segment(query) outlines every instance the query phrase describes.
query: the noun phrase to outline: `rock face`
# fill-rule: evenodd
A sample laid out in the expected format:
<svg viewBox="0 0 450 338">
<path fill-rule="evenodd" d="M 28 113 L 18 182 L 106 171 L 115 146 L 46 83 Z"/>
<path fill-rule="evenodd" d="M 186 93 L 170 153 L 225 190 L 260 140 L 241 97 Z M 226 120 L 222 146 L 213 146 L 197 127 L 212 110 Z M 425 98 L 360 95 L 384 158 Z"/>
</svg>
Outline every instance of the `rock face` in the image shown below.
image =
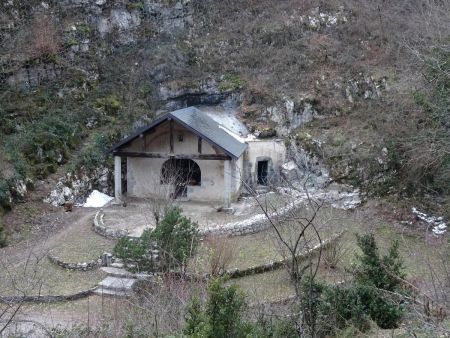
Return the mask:
<svg viewBox="0 0 450 338">
<path fill-rule="evenodd" d="M 17 72 L 10 76 L 7 80 L 8 85 L 15 87 L 17 86 L 26 87 L 34 87 L 40 85 L 43 81 L 53 80 L 57 78 L 61 75 L 61 68 L 52 62 L 51 64 L 41 64 L 20 68 Z"/>
<path fill-rule="evenodd" d="M 366 99 L 374 99 L 382 96 L 382 92 L 389 89 L 387 82 L 387 78 L 384 77 L 380 78 L 376 78 L 370 75 L 360 73 L 358 77 L 348 80 L 348 83 L 345 87 L 345 95 L 347 99 L 350 103 L 354 103 L 356 97 Z"/>
<path fill-rule="evenodd" d="M 16 52 L 15 39 L 17 35 L 21 35 L 21 41 L 33 35 L 34 26 L 20 25 L 35 14 L 49 17 L 52 23 L 51 28 L 57 38 L 53 42 L 58 53 L 58 59 L 65 59 L 74 60 L 76 55 L 90 53 L 98 58 L 103 58 L 104 54 L 110 52 L 110 43 L 113 47 L 128 46 L 137 42 L 142 35 L 158 33 L 167 36 L 173 36 L 188 29 L 194 23 L 192 6 L 189 0 L 181 0 L 177 2 L 147 0 L 143 1 L 93 0 L 62 0 L 55 2 L 44 2 L 29 6 L 30 13 L 19 10 L 20 6 L 17 1 L 8 1 L 0 5 L 0 39 L 10 54 L 7 60 L 0 59 L 0 65 L 7 61 L 12 64 L 5 65 L 7 72 L 6 82 L 12 87 L 37 87 L 45 81 L 59 79 L 64 75 L 64 69 L 61 62 L 52 59 L 42 62 L 34 60 L 27 47 L 21 46 Z M 77 70 L 84 72 L 86 65 Z M 42 39 L 47 38 L 44 31 Z M 12 55 L 10 50 L 15 51 Z"/>
<path fill-rule="evenodd" d="M 141 24 L 141 20 L 139 11 L 135 10 L 128 11 L 127 9 L 123 8 L 115 8 L 110 11 L 108 16 L 103 15 L 96 17 L 96 28 L 102 38 L 106 37 L 106 35 L 113 32 L 113 30 L 117 31 L 118 35 L 118 41 L 123 44 L 127 44 L 131 43 L 135 41 L 134 34 L 135 29 Z"/>
<path fill-rule="evenodd" d="M 219 89 L 219 85 L 215 79 L 210 78 L 196 83 L 187 84 L 179 81 L 173 81 L 159 87 L 159 97 L 166 102 L 165 109 L 169 111 L 195 105 L 216 105 L 227 101 L 230 104 L 240 101 L 239 93 L 235 93 L 231 91 L 222 91 Z"/>
<path fill-rule="evenodd" d="M 277 124 L 277 133 L 280 135 L 286 135 L 292 130 L 303 124 L 313 121 L 315 119 L 324 118 L 318 112 L 314 105 L 314 100 L 308 97 L 302 97 L 298 103 L 288 98 L 284 98 L 284 105 L 282 104 L 272 107 L 268 107 L 267 110 L 270 120 Z"/>
<path fill-rule="evenodd" d="M 159 32 L 173 33 L 178 30 L 182 30 L 188 27 L 194 23 L 193 14 L 193 10 L 190 4 L 190 0 L 182 0 L 177 2 L 172 6 L 168 6 L 167 3 L 149 0 L 144 0 L 144 11 L 156 19 Z"/>
<path fill-rule="evenodd" d="M 149 19 L 159 32 L 173 34 L 188 27 L 193 24 L 193 20 L 192 7 L 189 0 L 184 0 L 173 3 L 167 2 L 147 0 L 139 2 L 127 1 L 101 0 L 63 0 L 58 4 L 62 9 L 81 10 L 87 14 L 88 21 L 92 25 L 102 38 L 106 38 L 108 34 L 117 33 L 119 38 L 118 42 L 122 44 L 128 44 L 134 42 L 136 30 L 141 26 L 143 18 Z"/>
</svg>

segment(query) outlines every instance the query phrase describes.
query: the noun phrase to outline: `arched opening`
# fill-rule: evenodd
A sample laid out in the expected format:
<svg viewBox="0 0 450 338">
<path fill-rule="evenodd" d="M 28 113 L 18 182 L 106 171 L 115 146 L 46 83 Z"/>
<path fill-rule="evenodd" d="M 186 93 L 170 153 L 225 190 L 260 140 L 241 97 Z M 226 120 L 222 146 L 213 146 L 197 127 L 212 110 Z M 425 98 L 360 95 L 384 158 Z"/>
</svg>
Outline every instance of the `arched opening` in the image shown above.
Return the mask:
<svg viewBox="0 0 450 338">
<path fill-rule="evenodd" d="M 164 162 L 162 166 L 161 173 L 161 184 L 166 184 L 174 186 L 174 198 L 183 197 L 187 197 L 187 186 L 201 186 L 201 172 L 200 168 L 197 163 L 190 159 L 173 159 L 173 158 Z"/>
</svg>

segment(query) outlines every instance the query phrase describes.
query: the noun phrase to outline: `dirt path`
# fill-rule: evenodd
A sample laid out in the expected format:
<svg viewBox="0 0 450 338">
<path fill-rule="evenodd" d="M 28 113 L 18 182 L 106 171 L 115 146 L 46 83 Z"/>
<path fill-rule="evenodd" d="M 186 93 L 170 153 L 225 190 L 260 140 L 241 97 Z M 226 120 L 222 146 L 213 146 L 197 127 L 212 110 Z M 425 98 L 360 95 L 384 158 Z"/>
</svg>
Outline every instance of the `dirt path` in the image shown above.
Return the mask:
<svg viewBox="0 0 450 338">
<path fill-rule="evenodd" d="M 25 201 L 22 203 L 16 203 L 11 210 L 4 215 L 4 223 L 6 228 L 11 235 L 10 241 L 14 243 L 18 242 L 24 239 L 30 239 L 30 236 L 40 235 L 46 235 L 46 233 L 52 232 L 60 226 L 59 218 L 54 216 L 62 212 L 62 208 L 53 206 L 43 201 L 56 186 L 59 180 L 66 175 L 70 161 L 57 168 L 56 172 L 41 180 L 35 180 L 33 189 L 28 191 Z M 83 142 L 72 154 L 72 158 L 75 159 L 89 143 L 90 138 L 88 137 Z"/>
<path fill-rule="evenodd" d="M 94 287 L 105 276 L 100 270 L 86 271 L 68 271 L 56 266 L 48 260 L 47 253 L 56 247 L 63 247 L 72 248 L 78 246 L 77 242 L 88 244 L 90 239 L 103 241 L 103 239 L 91 230 L 93 216 L 96 210 L 85 208 L 77 208 L 71 213 L 66 213 L 61 210 L 44 216 L 52 224 L 44 229 L 47 231 L 40 231 L 35 234 L 31 234 L 29 239 L 17 243 L 0 250 L 0 260 L 1 270 L 0 275 L 1 295 L 25 294 L 29 295 L 46 294 L 70 294 Z"/>
</svg>

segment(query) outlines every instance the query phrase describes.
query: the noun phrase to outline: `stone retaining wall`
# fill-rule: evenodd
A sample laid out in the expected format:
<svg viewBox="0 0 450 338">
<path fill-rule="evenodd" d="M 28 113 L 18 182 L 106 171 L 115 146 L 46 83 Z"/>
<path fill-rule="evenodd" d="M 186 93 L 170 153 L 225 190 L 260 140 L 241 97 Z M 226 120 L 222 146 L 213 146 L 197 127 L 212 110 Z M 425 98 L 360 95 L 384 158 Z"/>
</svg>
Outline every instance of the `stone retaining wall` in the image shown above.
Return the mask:
<svg viewBox="0 0 450 338">
<path fill-rule="evenodd" d="M 272 220 L 282 217 L 292 210 L 294 209 L 304 202 L 303 200 L 298 200 L 268 215 L 268 216 L 263 213 L 255 215 L 247 219 L 237 221 L 218 226 L 203 228 L 199 229 L 199 236 L 212 236 L 216 235 L 233 237 L 234 236 L 238 236 L 256 233 L 267 229 L 270 227 L 270 223 L 267 217 L 269 216 Z M 104 213 L 102 209 L 97 212 L 94 218 L 94 223 L 93 227 L 95 232 L 107 238 L 114 239 L 118 239 L 122 237 L 128 236 L 129 232 L 125 229 L 119 230 L 112 229 L 106 226 L 104 222 Z"/>
<path fill-rule="evenodd" d="M 48 253 L 48 257 L 51 262 L 65 269 L 71 270 L 82 271 L 86 271 L 94 269 L 99 267 L 102 265 L 102 261 L 100 258 L 95 260 L 93 260 L 86 262 L 81 262 L 71 263 L 65 262 L 50 253 Z"/>
<path fill-rule="evenodd" d="M 95 232 L 100 235 L 110 239 L 118 239 L 122 237 L 124 237 L 128 235 L 128 230 L 123 229 L 117 230 L 109 228 L 104 224 L 104 213 L 102 208 L 101 210 L 96 213 L 94 217 L 94 221 L 93 226 Z"/>
<path fill-rule="evenodd" d="M 253 220 L 253 219 L 230 223 L 226 224 L 222 226 L 199 229 L 199 234 L 202 236 L 213 236 L 215 235 L 232 237 L 256 233 L 268 229 L 270 226 L 270 224 L 265 216 L 260 219 Z"/>
<path fill-rule="evenodd" d="M 49 295 L 27 296 L 0 296 L 0 302 L 12 304 L 17 303 L 52 303 L 66 301 L 70 301 L 79 299 L 87 297 L 93 294 L 93 293 L 96 288 L 94 288 L 87 290 L 78 292 L 78 293 L 67 295 Z"/>
<path fill-rule="evenodd" d="M 252 275 L 263 273 L 275 270 L 283 267 L 288 263 L 289 259 L 282 259 L 270 262 L 243 269 L 238 269 L 228 270 L 223 274 L 232 279 Z M 317 245 L 306 252 L 301 254 L 297 257 L 299 260 L 303 260 L 316 253 L 321 249 L 325 249 L 331 244 L 341 238 L 345 231 L 342 231 L 337 234 Z M 171 275 L 181 278 L 185 278 L 189 280 L 197 280 L 206 281 L 212 277 L 209 273 L 200 274 L 190 273 L 182 273 L 174 271 Z"/>
<path fill-rule="evenodd" d="M 247 219 L 234 222 L 219 226 L 206 228 L 199 231 L 200 235 L 204 236 L 217 235 L 224 235 L 232 237 L 256 233 L 267 229 L 270 227 L 270 223 L 268 217 L 273 220 L 275 220 L 282 217 L 292 210 L 296 208 L 304 202 L 304 200 L 298 200 L 278 210 L 267 215 L 263 213 L 255 215 Z"/>
<path fill-rule="evenodd" d="M 255 266 L 240 270 L 241 269 L 237 269 L 229 270 L 225 273 L 231 278 L 238 278 L 250 275 L 258 274 L 275 270 L 280 268 L 284 266 L 288 263 L 289 259 L 282 259 L 279 260 L 260 265 Z M 325 249 L 332 243 L 339 239 L 344 233 L 344 230 L 336 235 L 328 239 L 317 245 L 305 253 L 302 254 L 297 257 L 298 259 L 303 260 L 321 249 Z"/>
</svg>

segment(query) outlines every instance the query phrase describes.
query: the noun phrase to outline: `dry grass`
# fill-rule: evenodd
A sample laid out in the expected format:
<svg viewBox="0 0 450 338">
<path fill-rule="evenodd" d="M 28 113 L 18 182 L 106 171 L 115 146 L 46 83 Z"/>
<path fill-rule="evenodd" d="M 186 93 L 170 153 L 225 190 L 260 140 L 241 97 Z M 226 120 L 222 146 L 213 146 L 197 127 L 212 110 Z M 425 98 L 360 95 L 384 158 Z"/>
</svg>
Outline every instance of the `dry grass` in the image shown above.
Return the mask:
<svg viewBox="0 0 450 338">
<path fill-rule="evenodd" d="M 82 223 L 72 227 L 62 232 L 57 238 L 49 240 L 49 244 L 51 248 L 52 255 L 66 262 L 71 263 L 90 261 L 99 258 L 102 253 L 107 252 L 111 252 L 116 242 L 113 240 L 108 239 L 96 233 L 92 230 L 92 226 L 88 223 Z"/>
<path fill-rule="evenodd" d="M 56 28 L 52 19 L 50 16 L 42 14 L 36 14 L 33 19 L 30 27 L 31 33 L 30 43 L 28 46 L 28 54 L 34 59 L 42 59 L 42 61 L 48 61 L 54 58 L 59 50 L 59 39 Z"/>
<path fill-rule="evenodd" d="M 400 240 L 400 252 L 405 262 L 406 271 L 408 278 L 416 280 L 420 285 L 428 285 L 432 282 L 430 272 L 430 267 L 439 266 L 442 262 L 441 256 L 437 254 L 445 249 L 445 240 L 430 240 L 423 234 L 425 229 L 412 231 L 407 227 L 392 219 L 388 220 L 381 214 L 374 211 L 376 204 L 371 203 L 357 211 L 346 211 L 327 208 L 322 209 L 317 223 L 322 225 L 320 227 L 323 240 L 342 230 L 347 230 L 338 242 L 333 258 L 334 268 L 332 269 L 326 264 L 327 252 L 324 252 L 325 259 L 323 259 L 318 275 L 320 279 L 333 283 L 348 279 L 356 254 L 360 252 L 356 242 L 355 234 L 362 234 L 368 232 L 374 233 L 381 252 L 386 252 L 393 240 Z M 271 231 L 267 230 L 259 233 L 245 236 L 225 238 L 224 242 L 236 252 L 229 265 L 229 269 L 243 269 L 253 266 L 267 263 L 274 260 L 282 258 L 277 242 Z M 208 250 L 207 243 L 202 243 L 194 260 L 198 270 L 208 272 L 207 258 Z M 258 275 L 252 276 L 252 280 L 258 280 Z M 440 277 L 445 278 L 443 270 Z"/>
<path fill-rule="evenodd" d="M 228 269 L 229 265 L 233 259 L 234 253 L 234 248 L 228 245 L 227 240 L 223 237 L 211 237 L 206 239 L 206 246 L 210 249 L 209 262 L 209 266 L 210 270 L 209 273 L 213 276 L 220 276 Z"/>
<path fill-rule="evenodd" d="M 1 295 L 9 296 L 12 295 L 27 295 L 31 296 L 42 295 L 68 295 L 93 288 L 106 276 L 101 270 L 96 270 L 84 272 L 66 270 L 59 267 L 50 262 L 45 255 L 31 255 L 29 260 L 25 256 L 23 260 L 12 262 L 6 259 L 2 259 L 1 266 L 3 271 L 0 275 Z"/>
<path fill-rule="evenodd" d="M 242 278 L 230 280 L 227 284 L 234 284 L 239 286 L 245 293 L 249 302 L 252 303 L 259 303 L 280 301 L 295 295 L 295 291 L 290 280 L 289 275 L 285 270 L 281 269 L 256 275 L 248 276 Z"/>
</svg>

